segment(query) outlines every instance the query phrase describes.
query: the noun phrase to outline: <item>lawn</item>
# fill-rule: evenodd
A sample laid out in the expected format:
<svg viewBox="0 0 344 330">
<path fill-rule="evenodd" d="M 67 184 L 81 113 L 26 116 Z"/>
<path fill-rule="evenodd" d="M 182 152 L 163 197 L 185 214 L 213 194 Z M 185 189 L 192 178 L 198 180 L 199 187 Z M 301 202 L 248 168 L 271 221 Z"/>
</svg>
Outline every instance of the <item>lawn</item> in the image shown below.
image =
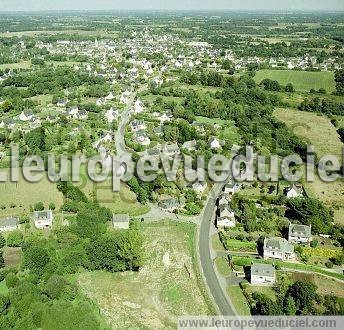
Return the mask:
<svg viewBox="0 0 344 330">
<path fill-rule="evenodd" d="M 114 328 L 123 329 L 133 328 L 138 329 L 160 329 L 164 328 L 175 329 L 178 316 L 185 315 L 212 315 L 211 307 L 204 293 L 205 289 L 200 287 L 200 281 L 193 256 L 195 252 L 195 235 L 196 227 L 191 224 L 165 221 L 142 225 L 144 238 L 145 264 L 138 273 L 134 272 L 128 272 L 112 274 L 105 272 L 87 272 L 79 275 L 77 281 L 85 294 L 98 304 L 101 312 Z"/>
<path fill-rule="evenodd" d="M 0 70 L 9 69 L 13 70 L 14 69 L 29 69 L 31 67 L 31 63 L 28 61 L 23 61 L 16 63 L 4 64 L 0 64 Z"/>
<path fill-rule="evenodd" d="M 314 146 L 316 152 L 319 157 L 326 155 L 335 155 L 341 163 L 342 151 L 343 144 L 340 140 L 335 128 L 331 123 L 329 117 L 308 112 L 304 112 L 291 109 L 282 109 L 280 108 L 275 110 L 276 117 L 285 123 L 297 135 L 309 144 Z M 344 183 L 340 180 L 330 183 L 325 182 L 321 180 L 316 176 L 314 182 L 307 182 L 305 187 L 309 195 L 319 198 L 329 206 L 334 208 L 338 211 L 334 214 L 339 216 L 334 219 L 338 222 L 341 222 L 340 215 L 343 212 L 338 212 L 342 207 L 344 199 Z"/>
<path fill-rule="evenodd" d="M 228 260 L 226 257 L 217 257 L 215 260 L 216 267 L 219 274 L 225 277 L 229 276 L 231 273 L 231 271 Z"/>
<path fill-rule="evenodd" d="M 21 261 L 22 253 L 22 249 L 19 247 L 4 247 L 4 253 L 3 255 L 5 262 L 6 267 L 17 267 L 20 265 Z"/>
<path fill-rule="evenodd" d="M 234 239 L 228 238 L 226 241 L 226 246 L 229 251 L 242 252 L 256 252 L 257 248 L 257 244 L 254 242 L 245 242 Z"/>
<path fill-rule="evenodd" d="M 231 286 L 227 288 L 227 292 L 238 314 L 242 316 L 247 316 L 251 315 L 250 311 L 250 307 L 243 293 L 241 288 L 238 286 Z"/>
<path fill-rule="evenodd" d="M 147 213 L 149 210 L 149 206 L 140 204 L 137 200 L 136 196 L 129 188 L 125 183 L 121 183 L 120 190 L 119 192 L 113 192 L 112 187 L 112 182 L 111 178 L 102 183 L 96 183 L 88 179 L 84 178 L 80 186 L 81 190 L 89 197 L 98 201 L 101 205 L 106 207 L 110 209 L 113 213 L 121 214 L 122 213 L 127 213 L 132 216 L 138 216 Z"/>
<path fill-rule="evenodd" d="M 284 86 L 291 82 L 297 91 L 309 92 L 312 88 L 316 90 L 323 88 L 328 92 L 333 92 L 335 89 L 334 75 L 333 72 L 314 72 L 306 71 L 284 70 L 273 70 L 265 69 L 257 72 L 254 80 L 258 83 L 267 78 L 278 81 L 282 85 Z"/>
<path fill-rule="evenodd" d="M 0 281 L 0 295 L 7 295 L 8 293 L 8 288 L 7 288 L 5 280 L 4 279 L 1 283 Z"/>
<path fill-rule="evenodd" d="M 57 189 L 55 183 L 50 182 L 46 176 L 39 182 L 34 182 L 36 183 L 26 181 L 24 177 L 21 174 L 18 182 L 9 182 L 9 178 L 6 182 L 0 182 L 0 217 L 19 215 L 30 212 L 30 206 L 42 201 L 47 208 L 50 203 L 54 203 L 58 209 L 63 203 L 63 196 Z M 8 173 L 7 169 L 0 171 Z"/>
</svg>

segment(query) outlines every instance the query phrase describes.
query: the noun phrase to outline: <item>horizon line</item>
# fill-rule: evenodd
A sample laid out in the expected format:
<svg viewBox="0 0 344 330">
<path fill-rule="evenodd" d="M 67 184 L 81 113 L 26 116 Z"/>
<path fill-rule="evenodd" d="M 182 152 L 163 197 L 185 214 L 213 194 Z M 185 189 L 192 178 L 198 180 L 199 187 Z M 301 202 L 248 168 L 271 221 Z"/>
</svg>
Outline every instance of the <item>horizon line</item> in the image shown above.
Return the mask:
<svg viewBox="0 0 344 330">
<path fill-rule="evenodd" d="M 0 14 L 11 13 L 42 13 L 47 12 L 51 13 L 68 12 L 226 12 L 255 13 L 281 13 L 279 12 L 288 13 L 315 13 L 319 12 L 326 13 L 344 13 L 344 9 L 293 9 L 286 8 L 284 9 L 245 9 L 225 9 L 227 8 L 219 9 L 156 9 L 142 9 L 144 8 L 132 9 L 126 8 L 118 9 L 112 8 L 114 9 L 62 9 L 22 10 L 0 10 Z"/>
</svg>

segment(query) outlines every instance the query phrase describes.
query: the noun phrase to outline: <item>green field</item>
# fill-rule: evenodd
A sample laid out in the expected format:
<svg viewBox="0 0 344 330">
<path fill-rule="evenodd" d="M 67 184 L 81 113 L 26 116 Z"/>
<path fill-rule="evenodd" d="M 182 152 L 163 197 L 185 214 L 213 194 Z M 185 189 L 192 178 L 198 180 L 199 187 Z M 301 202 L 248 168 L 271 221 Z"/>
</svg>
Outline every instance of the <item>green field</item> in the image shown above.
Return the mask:
<svg viewBox="0 0 344 330">
<path fill-rule="evenodd" d="M 308 145 L 313 145 L 318 156 L 321 157 L 325 155 L 335 155 L 341 163 L 342 155 L 342 150 L 343 144 L 340 140 L 335 127 L 331 124 L 330 119 L 326 116 L 308 112 L 299 111 L 291 109 L 276 109 L 274 114 L 277 118 L 285 123 L 293 132 L 304 140 Z M 344 184 L 342 180 L 338 180 L 334 182 L 324 182 L 317 176 L 315 176 L 315 182 L 307 182 L 305 187 L 309 195 L 318 198 L 324 202 L 330 207 L 332 207 L 336 210 L 335 215 L 335 221 L 339 223 L 343 221 L 342 217 L 343 212 L 337 212 L 343 208 L 344 196 Z"/>
<path fill-rule="evenodd" d="M 19 182 L 8 182 L 0 182 L 0 217 L 19 215 L 30 212 L 30 207 L 39 202 L 43 202 L 46 208 L 50 203 L 54 203 L 57 209 L 63 204 L 63 195 L 57 190 L 56 185 L 48 180 L 47 176 L 44 176 L 42 180 L 39 182 L 34 183 L 26 181 L 22 174 L 19 178 Z M 2 170 L 2 172 L 8 173 L 8 171 Z"/>
<path fill-rule="evenodd" d="M 230 275 L 231 273 L 231 268 L 230 268 L 228 259 L 225 257 L 217 257 L 215 260 L 215 262 L 217 270 L 220 274 L 221 275 L 226 277 Z"/>
<path fill-rule="evenodd" d="M 280 84 L 284 86 L 289 83 L 292 83 L 295 89 L 299 91 L 308 92 L 312 89 L 318 90 L 323 87 L 327 92 L 333 92 L 335 89 L 334 75 L 333 72 L 315 72 L 305 71 L 283 70 L 273 70 L 265 69 L 257 72 L 254 80 L 258 83 L 267 78 L 278 81 Z"/>
<path fill-rule="evenodd" d="M 231 300 L 238 315 L 245 316 L 251 315 L 250 311 L 250 307 L 243 293 L 241 288 L 238 286 L 231 286 L 227 288 L 227 292 L 230 297 Z"/>
<path fill-rule="evenodd" d="M 193 257 L 195 246 L 195 226 L 190 224 L 167 222 L 160 222 L 143 225 L 145 264 L 138 273 L 134 272 L 117 273 L 113 274 L 105 272 L 90 272 L 79 274 L 77 281 L 84 293 L 98 305 L 101 313 L 114 328 L 119 329 L 175 329 L 178 316 L 183 315 L 208 315 L 212 313 L 203 293 L 204 289 L 199 286 L 198 274 L 195 267 Z"/>
</svg>

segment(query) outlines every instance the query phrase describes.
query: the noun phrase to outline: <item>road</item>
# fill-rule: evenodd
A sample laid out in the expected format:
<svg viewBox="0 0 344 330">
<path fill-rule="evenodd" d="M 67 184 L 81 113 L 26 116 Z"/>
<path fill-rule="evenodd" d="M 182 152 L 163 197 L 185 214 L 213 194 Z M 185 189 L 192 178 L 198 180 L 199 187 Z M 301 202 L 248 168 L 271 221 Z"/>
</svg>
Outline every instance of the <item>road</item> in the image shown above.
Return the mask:
<svg viewBox="0 0 344 330">
<path fill-rule="evenodd" d="M 215 270 L 211 254 L 211 246 L 210 229 L 214 216 L 216 205 L 216 201 L 225 184 L 215 184 L 211 192 L 201 217 L 201 221 L 199 230 L 198 245 L 200 262 L 205 279 L 207 284 L 221 315 L 225 315 L 234 316 L 236 313 L 228 296 L 221 285 Z"/>
<path fill-rule="evenodd" d="M 210 230 L 216 206 L 215 203 L 225 184 L 224 183 L 214 185 L 202 214 L 199 218 L 200 224 L 198 242 L 198 246 L 199 258 L 202 270 L 204 276 L 210 292 L 214 299 L 221 315 L 236 315 L 229 298 L 225 291 L 227 286 L 219 283 L 220 279 L 214 268 L 211 252 L 211 247 Z M 125 139 L 124 140 L 125 129 L 130 119 L 130 111 L 133 107 L 136 96 L 148 87 L 143 86 L 133 93 L 128 103 L 127 108 L 122 114 L 120 122 L 117 129 L 115 138 L 117 155 L 120 157 L 129 153 L 126 148 Z M 163 217 L 161 209 L 157 213 L 157 208 L 153 208 L 149 217 L 147 214 L 147 219 L 152 220 L 151 216 L 156 217 L 159 215 L 159 217 L 168 218 L 165 213 Z"/>
</svg>

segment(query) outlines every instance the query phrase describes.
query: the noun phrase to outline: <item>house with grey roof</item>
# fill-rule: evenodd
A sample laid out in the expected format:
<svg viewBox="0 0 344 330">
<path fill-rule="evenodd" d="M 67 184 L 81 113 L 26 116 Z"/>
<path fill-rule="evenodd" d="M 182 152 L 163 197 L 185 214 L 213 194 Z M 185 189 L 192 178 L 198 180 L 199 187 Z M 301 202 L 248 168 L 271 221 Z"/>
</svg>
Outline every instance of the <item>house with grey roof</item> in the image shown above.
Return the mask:
<svg viewBox="0 0 344 330">
<path fill-rule="evenodd" d="M 6 218 L 0 219 L 0 232 L 8 232 L 13 231 L 17 229 L 18 229 L 19 223 L 19 219 L 16 217 L 8 217 L 10 218 Z"/>
<path fill-rule="evenodd" d="M 171 198 L 167 198 L 160 201 L 158 205 L 159 205 L 160 208 L 167 211 L 172 212 L 180 208 L 181 208 L 181 204 L 178 198 L 172 197 Z"/>
<path fill-rule="evenodd" d="M 35 227 L 39 229 L 50 228 L 52 227 L 53 217 L 52 211 L 50 210 L 44 210 L 42 211 L 35 211 L 33 215 L 34 219 Z"/>
<path fill-rule="evenodd" d="M 295 260 L 296 256 L 294 251 L 294 247 L 293 245 L 288 243 L 286 239 L 278 237 L 273 237 L 275 238 L 265 238 L 264 240 L 263 255 L 264 259 L 279 259 L 284 261 L 287 260 Z"/>
<path fill-rule="evenodd" d="M 288 237 L 288 241 L 292 243 L 308 243 L 312 240 L 311 229 L 311 225 L 307 226 L 308 225 L 294 224 L 290 224 L 289 227 Z"/>
<path fill-rule="evenodd" d="M 250 281 L 252 285 L 272 285 L 276 282 L 275 270 L 274 266 L 270 264 L 265 264 L 255 263 L 251 265 L 250 276 Z"/>
<path fill-rule="evenodd" d="M 129 229 L 129 215 L 127 214 L 114 214 L 112 220 L 113 227 L 116 229 Z"/>
</svg>

